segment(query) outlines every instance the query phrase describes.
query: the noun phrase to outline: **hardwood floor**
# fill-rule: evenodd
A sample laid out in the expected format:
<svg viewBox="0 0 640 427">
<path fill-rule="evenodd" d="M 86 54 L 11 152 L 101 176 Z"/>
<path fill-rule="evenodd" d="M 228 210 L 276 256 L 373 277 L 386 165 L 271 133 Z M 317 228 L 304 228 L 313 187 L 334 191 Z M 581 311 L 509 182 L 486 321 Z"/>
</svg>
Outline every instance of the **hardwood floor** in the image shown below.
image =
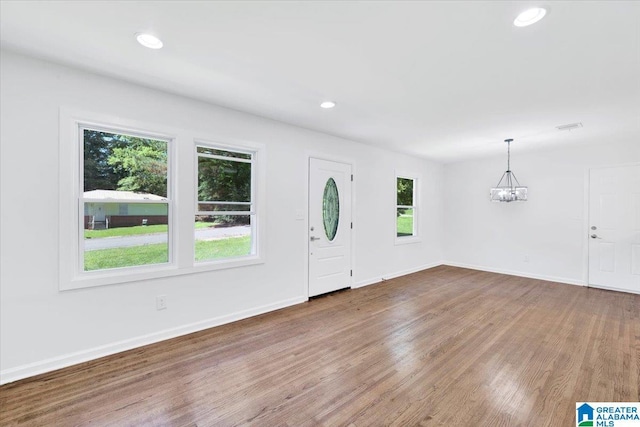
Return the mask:
<svg viewBox="0 0 640 427">
<path fill-rule="evenodd" d="M 516 426 L 575 426 L 575 403 L 585 401 L 640 401 L 640 296 L 443 266 L 367 287 L 336 293 L 289 308 L 115 355 L 0 387 L 0 421 L 1 425 L 58 426 L 84 425 L 223 426 L 251 424 L 261 426 L 373 426 L 377 425 Z"/>
</svg>

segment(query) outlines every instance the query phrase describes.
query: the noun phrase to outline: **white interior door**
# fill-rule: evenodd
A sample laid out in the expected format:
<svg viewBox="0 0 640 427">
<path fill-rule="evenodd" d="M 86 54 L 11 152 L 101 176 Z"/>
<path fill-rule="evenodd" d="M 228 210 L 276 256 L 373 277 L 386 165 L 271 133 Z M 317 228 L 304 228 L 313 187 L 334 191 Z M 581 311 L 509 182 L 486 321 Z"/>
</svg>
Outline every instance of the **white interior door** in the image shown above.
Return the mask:
<svg viewBox="0 0 640 427">
<path fill-rule="evenodd" d="M 589 282 L 590 286 L 640 293 L 640 165 L 625 166 L 590 169 L 589 223 Z"/>
<path fill-rule="evenodd" d="M 351 165 L 336 162 L 310 158 L 309 199 L 309 296 L 314 296 L 351 286 Z"/>
</svg>

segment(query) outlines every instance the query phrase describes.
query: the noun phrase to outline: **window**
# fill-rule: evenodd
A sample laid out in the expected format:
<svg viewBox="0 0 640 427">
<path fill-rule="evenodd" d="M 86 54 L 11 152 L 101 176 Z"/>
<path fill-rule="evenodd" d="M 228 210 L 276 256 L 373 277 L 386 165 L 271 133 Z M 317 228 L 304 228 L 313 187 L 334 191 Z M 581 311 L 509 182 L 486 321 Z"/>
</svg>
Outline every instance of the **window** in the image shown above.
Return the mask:
<svg viewBox="0 0 640 427">
<path fill-rule="evenodd" d="M 245 257 L 256 254 L 255 238 L 256 234 L 256 210 L 254 192 L 254 153 L 249 151 L 240 151 L 217 147 L 196 145 L 197 165 L 197 198 L 196 203 L 194 251 L 196 262 L 216 261 L 234 258 Z"/>
<path fill-rule="evenodd" d="M 168 141 L 144 135 L 130 135 L 122 132 L 105 130 L 80 125 L 82 175 L 78 194 L 79 204 L 82 214 L 79 222 L 81 241 L 79 248 L 80 271 L 85 272 L 164 264 L 170 262 L 169 227 L 170 201 L 168 191 Z"/>
<path fill-rule="evenodd" d="M 265 204 L 266 185 L 265 148 L 263 144 L 237 139 L 228 139 L 226 144 L 204 142 L 195 136 L 195 131 L 122 118 L 112 115 L 60 108 L 60 167 L 59 254 L 60 290 L 68 290 L 246 266 L 264 263 L 265 243 Z"/>
<path fill-rule="evenodd" d="M 417 196 L 417 179 L 400 176 L 396 176 L 396 236 L 398 241 L 417 236 L 417 221 L 418 215 Z"/>
</svg>

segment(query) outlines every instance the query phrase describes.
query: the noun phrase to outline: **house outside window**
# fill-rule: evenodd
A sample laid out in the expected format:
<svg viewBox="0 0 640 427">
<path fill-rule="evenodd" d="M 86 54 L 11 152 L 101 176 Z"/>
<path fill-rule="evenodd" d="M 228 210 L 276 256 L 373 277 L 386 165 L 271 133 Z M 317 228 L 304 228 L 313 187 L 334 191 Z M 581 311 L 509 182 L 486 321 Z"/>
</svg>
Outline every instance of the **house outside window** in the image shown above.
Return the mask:
<svg viewBox="0 0 640 427">
<path fill-rule="evenodd" d="M 82 126 L 80 130 L 82 137 L 82 177 L 79 194 L 79 203 L 83 214 L 80 251 L 81 271 L 86 272 L 100 270 L 118 269 L 170 263 L 169 230 L 170 200 L 168 196 L 168 141 L 141 135 L 134 135 Z"/>
</svg>

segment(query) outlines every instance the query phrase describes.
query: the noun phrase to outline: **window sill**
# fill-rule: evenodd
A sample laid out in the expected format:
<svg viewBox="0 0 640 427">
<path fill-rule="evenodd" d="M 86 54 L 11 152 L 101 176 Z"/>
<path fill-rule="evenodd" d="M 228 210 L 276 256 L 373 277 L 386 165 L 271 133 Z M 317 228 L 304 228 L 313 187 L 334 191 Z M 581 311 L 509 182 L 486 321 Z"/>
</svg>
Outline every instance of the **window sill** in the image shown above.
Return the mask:
<svg viewBox="0 0 640 427">
<path fill-rule="evenodd" d="M 405 237 L 396 237 L 395 240 L 395 245 L 401 245 L 408 244 L 419 243 L 423 240 L 418 236 L 407 236 Z"/>
<path fill-rule="evenodd" d="M 70 280 L 61 279 L 59 289 L 63 291 L 127 283 L 152 279 L 194 274 L 260 264 L 265 262 L 263 257 L 255 256 L 250 256 L 237 259 L 232 259 L 194 263 L 194 266 L 179 268 L 174 265 L 157 265 L 133 268 L 127 268 L 99 271 L 84 273 Z"/>
</svg>

